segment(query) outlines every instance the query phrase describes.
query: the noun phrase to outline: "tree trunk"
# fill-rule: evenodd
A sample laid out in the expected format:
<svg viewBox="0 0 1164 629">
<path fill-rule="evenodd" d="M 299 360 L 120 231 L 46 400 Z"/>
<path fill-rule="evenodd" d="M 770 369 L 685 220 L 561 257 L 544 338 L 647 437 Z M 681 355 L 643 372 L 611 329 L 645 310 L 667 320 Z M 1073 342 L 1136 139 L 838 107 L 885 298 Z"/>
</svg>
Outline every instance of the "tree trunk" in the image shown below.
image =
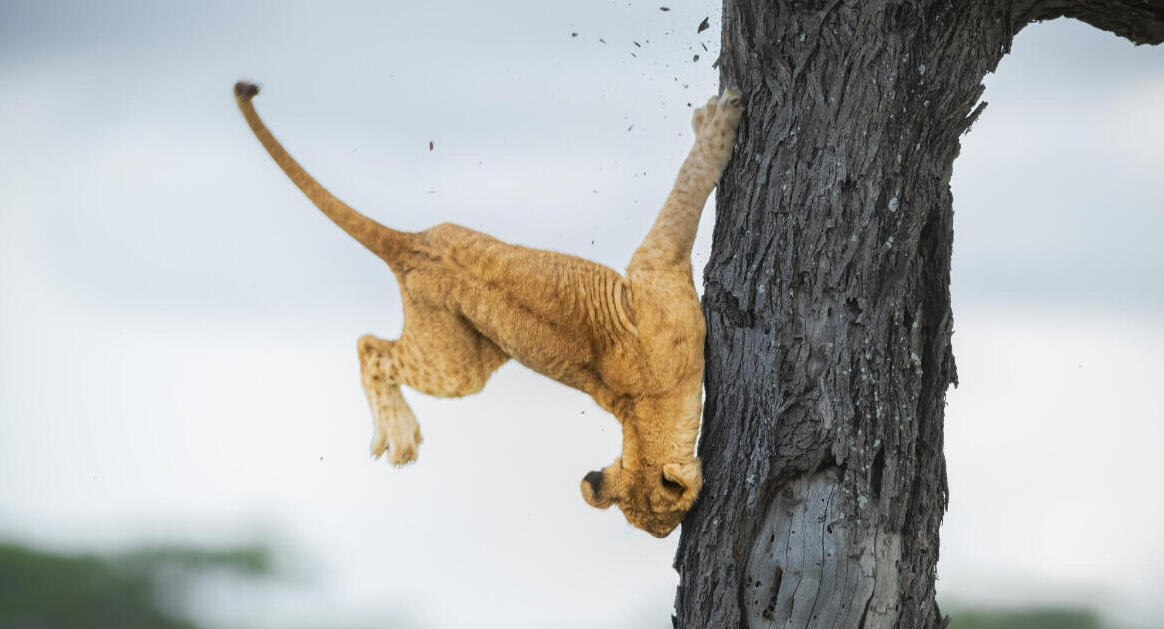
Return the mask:
<svg viewBox="0 0 1164 629">
<path fill-rule="evenodd" d="M 934 593 L 939 527 L 947 502 L 942 420 L 947 386 L 956 382 L 949 289 L 953 214 L 949 181 L 960 138 L 981 111 L 982 79 L 1009 49 L 1015 31 L 1033 20 L 1070 15 L 1143 44 L 1164 41 L 1164 1 L 972 0 L 724 0 L 721 82 L 743 90 L 748 107 L 732 161 L 720 182 L 712 254 L 705 270 L 704 312 L 707 322 L 706 404 L 700 446 L 705 482 L 701 499 L 684 522 L 675 566 L 680 575 L 675 622 L 682 629 L 737 628 L 945 627 Z"/>
</svg>

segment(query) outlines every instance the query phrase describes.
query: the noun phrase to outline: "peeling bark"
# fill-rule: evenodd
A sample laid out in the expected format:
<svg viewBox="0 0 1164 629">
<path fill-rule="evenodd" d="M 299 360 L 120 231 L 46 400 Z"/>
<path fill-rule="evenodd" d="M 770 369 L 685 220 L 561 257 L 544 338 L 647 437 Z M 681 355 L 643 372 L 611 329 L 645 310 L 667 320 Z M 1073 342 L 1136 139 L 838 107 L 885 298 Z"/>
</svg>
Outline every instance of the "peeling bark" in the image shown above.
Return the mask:
<svg viewBox="0 0 1164 629">
<path fill-rule="evenodd" d="M 705 270 L 704 312 L 708 329 L 705 412 L 699 451 L 704 467 L 704 494 L 684 522 L 675 566 L 680 575 L 674 624 L 684 628 L 942 628 L 946 623 L 934 600 L 938 530 L 948 499 L 942 433 L 946 389 L 956 382 L 949 289 L 953 210 L 949 182 L 961 136 L 983 110 L 981 81 L 1008 51 L 1015 32 L 1032 20 L 1069 15 L 1141 42 L 1159 42 L 1164 31 L 1164 10 L 1160 1 L 861 0 L 725 0 L 721 82 L 742 89 L 748 105 L 733 159 L 720 184 L 712 254 Z"/>
</svg>

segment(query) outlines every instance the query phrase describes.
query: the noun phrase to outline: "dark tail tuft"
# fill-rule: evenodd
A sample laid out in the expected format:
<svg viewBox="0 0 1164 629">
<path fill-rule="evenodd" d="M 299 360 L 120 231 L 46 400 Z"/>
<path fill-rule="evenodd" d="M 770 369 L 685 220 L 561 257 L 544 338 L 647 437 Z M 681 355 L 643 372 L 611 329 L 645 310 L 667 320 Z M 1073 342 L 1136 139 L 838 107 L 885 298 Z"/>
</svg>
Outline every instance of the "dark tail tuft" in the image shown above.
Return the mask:
<svg viewBox="0 0 1164 629">
<path fill-rule="evenodd" d="M 249 100 L 259 93 L 260 89 L 256 84 L 244 81 L 238 81 L 234 87 L 234 92 L 237 97 L 244 100 Z"/>
</svg>

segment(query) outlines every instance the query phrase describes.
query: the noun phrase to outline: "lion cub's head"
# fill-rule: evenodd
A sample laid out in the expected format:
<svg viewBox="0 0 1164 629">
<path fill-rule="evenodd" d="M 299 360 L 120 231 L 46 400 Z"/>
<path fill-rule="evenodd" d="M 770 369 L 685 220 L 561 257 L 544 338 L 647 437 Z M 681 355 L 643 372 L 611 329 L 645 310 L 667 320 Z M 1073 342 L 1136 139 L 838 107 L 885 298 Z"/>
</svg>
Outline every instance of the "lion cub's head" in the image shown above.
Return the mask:
<svg viewBox="0 0 1164 629">
<path fill-rule="evenodd" d="M 584 499 L 593 507 L 604 509 L 615 503 L 619 506 L 629 523 L 657 537 L 664 537 L 677 527 L 698 496 L 702 483 L 700 461 L 693 457 L 686 460 L 657 464 L 644 463 L 627 467 L 622 457 L 600 471 L 589 472 L 582 481 L 581 488 Z"/>
</svg>

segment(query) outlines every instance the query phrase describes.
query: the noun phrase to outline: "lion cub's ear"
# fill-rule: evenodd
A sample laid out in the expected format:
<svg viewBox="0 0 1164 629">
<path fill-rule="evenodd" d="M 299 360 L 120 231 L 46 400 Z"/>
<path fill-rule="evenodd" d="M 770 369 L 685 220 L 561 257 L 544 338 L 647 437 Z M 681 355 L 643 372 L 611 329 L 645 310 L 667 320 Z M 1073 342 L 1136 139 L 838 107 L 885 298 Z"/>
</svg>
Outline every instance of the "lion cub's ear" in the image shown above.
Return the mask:
<svg viewBox="0 0 1164 629">
<path fill-rule="evenodd" d="M 693 502 L 702 487 L 702 480 L 701 467 L 699 459 L 692 459 L 691 461 L 680 463 L 667 463 L 662 468 L 663 482 L 673 484 L 682 490 L 682 500 Z"/>
</svg>

